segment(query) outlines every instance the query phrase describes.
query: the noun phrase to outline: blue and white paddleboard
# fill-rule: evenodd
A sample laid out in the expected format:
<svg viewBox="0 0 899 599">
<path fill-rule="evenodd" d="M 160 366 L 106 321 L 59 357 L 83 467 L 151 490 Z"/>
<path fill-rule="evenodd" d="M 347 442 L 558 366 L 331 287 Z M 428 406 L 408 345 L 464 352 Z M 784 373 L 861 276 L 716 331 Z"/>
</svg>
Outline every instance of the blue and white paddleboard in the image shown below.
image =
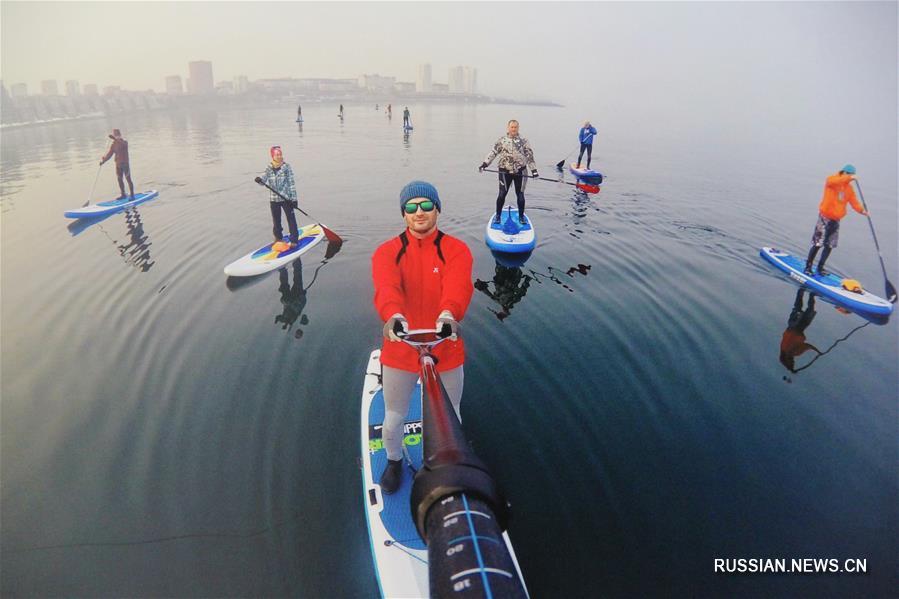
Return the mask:
<svg viewBox="0 0 899 599">
<path fill-rule="evenodd" d="M 873 315 L 888 316 L 893 312 L 893 304 L 882 298 L 866 291 L 858 292 L 849 291 L 842 286 L 843 278 L 832 273 L 823 276 L 815 274 L 810 276 L 804 273 L 805 262 L 801 259 L 794 256 L 784 251 L 769 247 L 762 247 L 759 253 L 762 257 L 787 274 L 794 280 L 837 304 L 856 312 Z"/>
<path fill-rule="evenodd" d="M 517 208 L 508 207 L 502 214 L 500 223 L 494 223 L 494 215 L 490 216 L 486 229 L 486 245 L 497 252 L 513 253 L 529 252 L 534 249 L 536 242 L 535 230 L 527 214 L 525 214 L 525 225 L 520 225 Z"/>
<path fill-rule="evenodd" d="M 229 276 L 242 277 L 258 275 L 265 273 L 285 265 L 296 259 L 309 250 L 325 237 L 322 227 L 316 223 L 300 227 L 298 234 L 298 243 L 289 249 L 282 251 L 277 251 L 272 248 L 274 241 L 225 266 L 224 273 Z M 282 242 L 289 242 L 289 236 L 284 236 Z"/>
<path fill-rule="evenodd" d="M 407 132 L 411 131 L 415 128 L 411 125 L 404 125 L 403 128 L 404 131 Z"/>
<path fill-rule="evenodd" d="M 604 176 L 598 171 L 584 167 L 580 168 L 573 164 L 569 164 L 569 169 L 570 173 L 576 176 L 580 180 L 586 183 L 593 184 L 601 184 Z"/>
<path fill-rule="evenodd" d="M 295 122 L 298 123 L 303 123 L 304 121 L 302 117 L 298 117 Z"/>
<path fill-rule="evenodd" d="M 133 200 L 129 197 L 115 200 L 97 203 L 86 207 L 78 208 L 64 212 L 64 216 L 68 218 L 86 218 L 102 216 L 111 214 L 151 200 L 158 196 L 158 190 L 145 191 L 147 192 L 136 193 Z"/>
<path fill-rule="evenodd" d="M 413 392 L 404 426 L 404 465 L 401 486 L 392 494 L 383 494 L 378 482 L 387 464 L 386 451 L 383 446 L 381 429 L 385 413 L 385 407 L 380 378 L 381 374 L 380 349 L 371 353 L 366 370 L 361 403 L 361 449 L 363 468 L 363 495 L 375 570 L 381 596 L 387 598 L 425 598 L 430 596 L 427 546 L 418 533 L 412 518 L 410 499 L 413 480 L 413 469 L 417 471 L 422 465 L 422 414 L 420 381 Z M 503 538 L 521 578 L 521 572 L 508 535 L 504 531 Z"/>
</svg>

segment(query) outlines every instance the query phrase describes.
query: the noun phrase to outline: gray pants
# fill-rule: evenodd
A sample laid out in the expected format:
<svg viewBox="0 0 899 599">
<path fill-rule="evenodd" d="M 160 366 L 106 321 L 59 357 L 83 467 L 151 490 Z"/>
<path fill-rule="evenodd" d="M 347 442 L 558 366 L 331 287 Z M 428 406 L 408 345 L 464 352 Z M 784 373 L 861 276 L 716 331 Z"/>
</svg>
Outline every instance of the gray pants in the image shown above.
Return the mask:
<svg viewBox="0 0 899 599">
<path fill-rule="evenodd" d="M 383 376 L 382 381 L 386 412 L 382 430 L 384 446 L 389 460 L 402 460 L 403 427 L 409 408 L 411 396 L 419 377 L 418 372 L 410 372 L 393 368 L 385 365 L 383 369 Z M 460 406 L 464 380 L 463 365 L 453 369 L 439 374 L 457 416 L 461 423 Z"/>
</svg>

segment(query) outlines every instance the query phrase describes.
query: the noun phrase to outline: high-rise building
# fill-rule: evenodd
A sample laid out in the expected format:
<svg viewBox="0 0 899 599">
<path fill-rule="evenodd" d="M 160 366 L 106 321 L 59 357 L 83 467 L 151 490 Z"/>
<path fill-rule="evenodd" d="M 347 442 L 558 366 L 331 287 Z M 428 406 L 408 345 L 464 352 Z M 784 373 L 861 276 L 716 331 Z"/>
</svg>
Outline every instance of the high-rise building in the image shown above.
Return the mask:
<svg viewBox="0 0 899 599">
<path fill-rule="evenodd" d="M 249 81 L 247 76 L 239 75 L 234 78 L 234 93 L 236 94 L 247 93 L 249 90 Z"/>
<path fill-rule="evenodd" d="M 118 96 L 121 92 L 121 86 L 105 86 L 103 89 L 103 96 Z"/>
<path fill-rule="evenodd" d="M 426 93 L 432 91 L 431 65 L 428 63 L 420 64 L 418 68 L 418 76 L 416 84 L 416 91 L 420 93 L 424 92 Z"/>
<path fill-rule="evenodd" d="M 458 66 L 450 69 L 448 81 L 450 93 L 467 94 L 476 94 L 476 89 L 477 69 L 466 66 Z"/>
<path fill-rule="evenodd" d="M 80 83 L 76 80 L 69 80 L 65 82 L 66 95 L 72 97 L 81 95 L 80 88 Z"/>
<path fill-rule="evenodd" d="M 195 95 L 210 94 L 215 93 L 215 86 L 213 76 L 212 63 L 208 61 L 194 61 L 189 63 L 188 93 Z"/>
<path fill-rule="evenodd" d="M 98 84 L 85 84 L 83 88 L 83 94 L 86 96 L 98 96 Z"/>
<path fill-rule="evenodd" d="M 58 95 L 58 88 L 56 80 L 43 80 L 41 84 L 42 95 L 47 96 L 54 96 Z"/>
<path fill-rule="evenodd" d="M 27 87 L 27 83 L 19 83 L 13 84 L 10 88 L 10 92 L 13 98 L 26 97 L 28 94 Z"/>
<path fill-rule="evenodd" d="M 458 66 L 449 69 L 448 78 L 448 87 L 449 93 L 459 94 L 460 93 L 464 93 L 464 67 Z"/>
<path fill-rule="evenodd" d="M 464 89 L 466 94 L 477 94 L 477 69 L 473 67 L 464 67 Z"/>
<path fill-rule="evenodd" d="M 182 83 L 182 79 L 180 75 L 175 75 L 171 76 L 166 76 L 165 81 L 166 93 L 169 95 L 182 95 L 184 91 Z"/>
</svg>

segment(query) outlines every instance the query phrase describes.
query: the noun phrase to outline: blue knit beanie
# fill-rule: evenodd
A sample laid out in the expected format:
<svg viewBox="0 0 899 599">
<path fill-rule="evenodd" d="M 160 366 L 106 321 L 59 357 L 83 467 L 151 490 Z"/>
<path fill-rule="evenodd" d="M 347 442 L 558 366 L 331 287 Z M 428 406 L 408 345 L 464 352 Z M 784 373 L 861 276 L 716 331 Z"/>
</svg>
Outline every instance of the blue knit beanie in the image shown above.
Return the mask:
<svg viewBox="0 0 899 599">
<path fill-rule="evenodd" d="M 400 203 L 401 213 L 403 213 L 405 204 L 411 199 L 420 198 L 426 198 L 433 201 L 438 211 L 441 212 L 441 202 L 436 188 L 431 184 L 427 182 L 419 180 L 415 180 L 408 183 L 400 192 Z"/>
<path fill-rule="evenodd" d="M 845 164 L 847 165 L 843 166 L 841 170 L 846 173 L 852 175 L 856 174 L 856 168 L 851 164 Z"/>
</svg>

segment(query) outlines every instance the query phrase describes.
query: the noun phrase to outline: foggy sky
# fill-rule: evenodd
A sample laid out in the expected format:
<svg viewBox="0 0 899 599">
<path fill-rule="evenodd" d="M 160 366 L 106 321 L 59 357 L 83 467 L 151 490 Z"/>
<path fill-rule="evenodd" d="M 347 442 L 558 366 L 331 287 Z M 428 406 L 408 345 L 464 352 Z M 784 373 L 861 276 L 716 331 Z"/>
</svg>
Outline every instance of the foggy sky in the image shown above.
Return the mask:
<svg viewBox="0 0 899 599">
<path fill-rule="evenodd" d="M 599 93 L 632 98 L 648 88 L 664 87 L 677 98 L 705 93 L 766 97 L 773 85 L 819 85 L 823 94 L 834 78 L 851 71 L 866 86 L 883 86 L 883 72 L 897 72 L 896 3 L 724 3 L 286 3 L 162 3 L 8 2 L 0 3 L 2 30 L 2 79 L 7 86 L 24 80 L 35 94 L 42 79 L 56 79 L 61 90 L 65 80 L 164 91 L 164 76 L 178 74 L 186 78 L 189 60 L 212 60 L 216 82 L 247 74 L 251 79 L 273 77 L 355 77 L 363 73 L 379 73 L 414 82 L 418 63 L 431 62 L 434 81 L 445 82 L 448 67 L 467 64 L 479 68 L 479 85 L 485 93 L 552 98 L 565 103 Z M 729 90 L 720 89 L 721 78 L 735 80 Z"/>
<path fill-rule="evenodd" d="M 895 166 L 897 126 L 897 2 L 827 2 L 435 3 L 266 3 L 244 2 L 222 3 L 42 3 L 0 1 L 2 56 L 0 74 L 6 86 L 25 80 L 35 94 L 42 79 L 56 79 L 61 91 L 65 80 L 164 91 L 164 76 L 179 74 L 186 79 L 188 60 L 211 60 L 216 82 L 246 74 L 249 78 L 294 77 L 354 78 L 363 73 L 396 76 L 399 80 L 415 81 L 418 63 L 431 62 L 434 81 L 446 83 L 448 68 L 461 65 L 477 67 L 479 92 L 525 99 L 543 98 L 584 109 L 604 130 L 617 129 L 632 137 L 641 127 L 647 140 L 666 135 L 669 140 L 700 133 L 712 145 L 716 136 L 745 137 L 786 149 L 825 143 L 870 153 Z"/>
</svg>

